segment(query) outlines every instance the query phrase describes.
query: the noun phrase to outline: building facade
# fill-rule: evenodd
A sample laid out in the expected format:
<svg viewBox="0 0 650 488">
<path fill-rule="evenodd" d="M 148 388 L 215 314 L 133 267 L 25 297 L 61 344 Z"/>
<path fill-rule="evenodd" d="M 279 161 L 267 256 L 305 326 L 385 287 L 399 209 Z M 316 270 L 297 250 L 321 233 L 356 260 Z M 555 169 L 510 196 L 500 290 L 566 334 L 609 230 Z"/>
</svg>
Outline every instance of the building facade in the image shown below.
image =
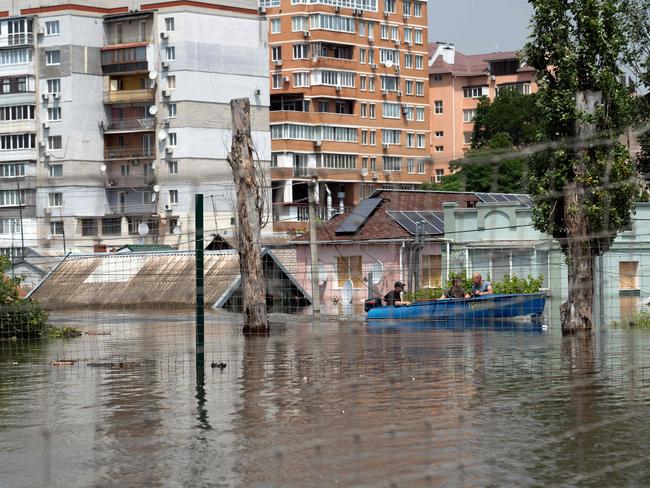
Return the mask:
<svg viewBox="0 0 650 488">
<path fill-rule="evenodd" d="M 431 147 L 435 181 L 439 181 L 448 171 L 449 162 L 463 157 L 464 153 L 470 147 L 477 105 L 482 97 L 495 98 L 501 90 L 513 90 L 527 95 L 537 91 L 533 68 L 527 66 L 519 59 L 519 55 L 516 51 L 469 55 L 458 52 L 453 44 L 433 43 L 429 45 L 429 99 L 431 110 Z"/>
<path fill-rule="evenodd" d="M 255 2 L 183 1 L 158 2 L 111 0 L 72 4 L 55 0 L 27 0 L 19 2 L 0 0 L 0 80 L 0 252 L 20 256 L 23 249 L 102 250 L 140 241 L 177 245 L 192 241 L 194 193 L 205 194 L 206 231 L 228 231 L 234 224 L 232 177 L 226 157 L 230 149 L 230 99 L 249 97 L 253 140 L 267 178 L 270 155 L 268 72 L 266 19 L 260 17 Z"/>
<path fill-rule="evenodd" d="M 325 219 L 354 205 L 378 188 L 413 188 L 430 179 L 432 174 L 429 157 L 428 77 L 427 68 L 427 3 L 417 0 L 323 1 L 315 0 L 261 0 L 260 11 L 267 15 L 269 24 L 270 104 L 274 230 L 304 229 L 308 216 L 308 182 L 317 177 L 316 195 L 320 216 Z"/>
</svg>

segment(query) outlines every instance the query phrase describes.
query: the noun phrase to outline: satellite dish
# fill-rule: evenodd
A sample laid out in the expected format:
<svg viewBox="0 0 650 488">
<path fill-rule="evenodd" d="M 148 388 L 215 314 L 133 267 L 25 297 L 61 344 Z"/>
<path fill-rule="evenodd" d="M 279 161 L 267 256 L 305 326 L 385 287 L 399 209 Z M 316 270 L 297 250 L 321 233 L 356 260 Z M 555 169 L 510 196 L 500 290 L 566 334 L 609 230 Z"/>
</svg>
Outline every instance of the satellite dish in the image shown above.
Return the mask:
<svg viewBox="0 0 650 488">
<path fill-rule="evenodd" d="M 158 138 L 161 142 L 166 140 L 167 139 L 167 135 L 166 131 L 162 130 L 161 129 L 158 133 Z"/>
<path fill-rule="evenodd" d="M 154 105 L 153 105 L 149 107 L 148 111 L 150 115 L 156 115 L 158 111 L 158 107 Z"/>
<path fill-rule="evenodd" d="M 104 164 L 103 163 L 100 167 L 100 169 L 102 172 L 106 172 L 107 170 L 107 166 Z"/>
<path fill-rule="evenodd" d="M 160 190 L 160 186 L 158 185 L 154 185 L 153 187 L 153 191 L 156 193 L 158 193 Z"/>
<path fill-rule="evenodd" d="M 372 284 L 374 285 L 378 285 L 381 281 L 383 278 L 383 272 L 384 270 L 382 261 L 378 261 L 373 264 L 372 269 Z"/>
<path fill-rule="evenodd" d="M 149 232 L 149 226 L 145 223 L 143 222 L 138 225 L 138 233 L 141 237 L 145 237 Z"/>
<path fill-rule="evenodd" d="M 181 226 L 175 226 L 172 231 L 174 235 L 181 235 L 182 231 L 180 227 Z"/>
<path fill-rule="evenodd" d="M 391 68 L 393 66 L 393 62 L 389 59 L 384 62 L 386 63 L 384 63 L 387 68 Z"/>
<path fill-rule="evenodd" d="M 353 293 L 353 283 L 351 280 L 347 280 L 344 284 L 344 285 L 341 291 L 341 300 L 344 304 L 353 302 L 352 301 Z"/>
<path fill-rule="evenodd" d="M 158 72 L 154 70 L 153 70 L 149 72 L 149 79 L 154 80 L 158 77 Z"/>
<path fill-rule="evenodd" d="M 368 174 L 368 169 L 366 168 L 362 168 L 360 171 L 360 173 L 362 177 L 366 177 Z"/>
</svg>

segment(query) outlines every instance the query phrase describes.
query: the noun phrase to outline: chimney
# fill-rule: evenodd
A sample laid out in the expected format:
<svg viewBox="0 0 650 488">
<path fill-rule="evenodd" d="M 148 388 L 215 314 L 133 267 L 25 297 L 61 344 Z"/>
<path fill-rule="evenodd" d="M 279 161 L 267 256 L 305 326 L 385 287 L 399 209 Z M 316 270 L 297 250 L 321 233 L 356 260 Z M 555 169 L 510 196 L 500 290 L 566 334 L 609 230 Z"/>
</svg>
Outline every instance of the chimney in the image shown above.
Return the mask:
<svg viewBox="0 0 650 488">
<path fill-rule="evenodd" d="M 443 61 L 448 64 L 454 64 L 455 62 L 455 48 L 454 44 L 446 44 L 442 49 L 442 53 Z"/>
</svg>

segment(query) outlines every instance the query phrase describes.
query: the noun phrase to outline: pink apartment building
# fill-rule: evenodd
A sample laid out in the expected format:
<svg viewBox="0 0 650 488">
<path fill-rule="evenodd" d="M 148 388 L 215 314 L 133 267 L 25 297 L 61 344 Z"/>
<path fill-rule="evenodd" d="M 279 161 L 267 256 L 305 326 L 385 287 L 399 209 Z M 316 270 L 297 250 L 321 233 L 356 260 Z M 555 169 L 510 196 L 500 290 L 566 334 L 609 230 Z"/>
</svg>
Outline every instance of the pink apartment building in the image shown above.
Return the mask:
<svg viewBox="0 0 650 488">
<path fill-rule="evenodd" d="M 453 44 L 439 43 L 430 43 L 429 48 L 429 94 L 431 121 L 431 148 L 434 165 L 434 179 L 438 182 L 443 175 L 448 173 L 449 161 L 463 157 L 464 153 L 470 146 L 473 128 L 473 121 L 479 99 L 484 96 L 494 99 L 502 89 L 516 90 L 521 93 L 528 94 L 538 91 L 534 76 L 534 69 L 520 61 L 518 52 L 514 51 L 483 54 L 466 55 L 456 50 Z"/>
</svg>

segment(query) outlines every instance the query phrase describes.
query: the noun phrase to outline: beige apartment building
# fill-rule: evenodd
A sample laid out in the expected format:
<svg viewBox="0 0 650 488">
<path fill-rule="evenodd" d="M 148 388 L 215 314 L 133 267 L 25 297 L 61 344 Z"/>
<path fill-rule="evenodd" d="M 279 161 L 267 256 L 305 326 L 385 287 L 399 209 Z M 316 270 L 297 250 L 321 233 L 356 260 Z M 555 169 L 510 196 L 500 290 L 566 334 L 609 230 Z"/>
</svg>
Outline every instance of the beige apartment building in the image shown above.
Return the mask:
<svg viewBox="0 0 650 488">
<path fill-rule="evenodd" d="M 354 205 L 378 188 L 414 189 L 422 182 L 431 180 L 433 169 L 430 163 L 428 98 L 427 3 L 416 0 L 263 0 L 259 11 L 269 17 L 270 113 L 272 148 L 271 172 L 275 231 L 304 230 L 308 216 L 308 183 L 316 177 L 319 216 L 325 219 Z"/>
<path fill-rule="evenodd" d="M 443 175 L 448 173 L 449 161 L 463 157 L 466 150 L 470 147 L 477 105 L 480 98 L 485 96 L 491 99 L 497 96 L 500 90 L 515 90 L 521 93 L 528 94 L 538 91 L 534 76 L 534 69 L 521 62 L 516 51 L 490 53 L 486 54 L 466 55 L 456 50 L 454 44 L 432 43 L 429 47 L 429 95 L 431 119 L 431 148 L 435 181 L 440 181 Z"/>
</svg>

